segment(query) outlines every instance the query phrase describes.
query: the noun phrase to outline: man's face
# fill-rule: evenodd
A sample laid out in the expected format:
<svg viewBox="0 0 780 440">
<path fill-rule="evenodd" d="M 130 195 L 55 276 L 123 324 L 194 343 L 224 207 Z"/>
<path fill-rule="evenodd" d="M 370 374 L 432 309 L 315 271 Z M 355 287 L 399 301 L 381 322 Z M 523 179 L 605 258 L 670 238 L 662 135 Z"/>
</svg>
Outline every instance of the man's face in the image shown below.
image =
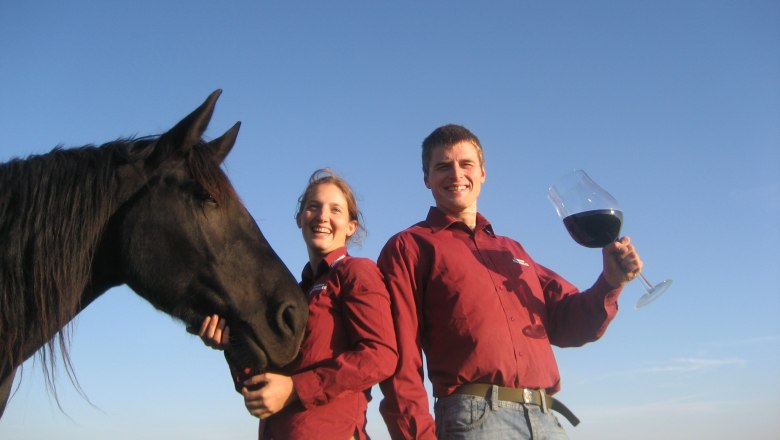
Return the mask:
<svg viewBox="0 0 780 440">
<path fill-rule="evenodd" d="M 477 213 L 477 200 L 486 177 L 484 166 L 480 162 L 477 147 L 470 142 L 464 141 L 449 147 L 443 146 L 434 148 L 431 155 L 431 159 L 427 175 L 424 179 L 426 185 L 431 191 L 438 207 L 446 214 L 452 217 L 462 219 L 463 213 Z"/>
</svg>

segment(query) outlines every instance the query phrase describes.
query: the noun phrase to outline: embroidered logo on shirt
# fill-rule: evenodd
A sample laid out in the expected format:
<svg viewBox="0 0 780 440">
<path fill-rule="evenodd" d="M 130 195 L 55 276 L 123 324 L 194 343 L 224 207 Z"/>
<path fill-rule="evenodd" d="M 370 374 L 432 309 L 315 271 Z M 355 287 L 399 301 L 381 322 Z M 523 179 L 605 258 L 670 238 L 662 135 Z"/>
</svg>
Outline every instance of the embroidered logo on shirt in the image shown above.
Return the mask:
<svg viewBox="0 0 780 440">
<path fill-rule="evenodd" d="M 308 297 L 311 298 L 316 294 L 327 290 L 327 284 L 325 283 L 319 283 L 314 285 L 310 288 L 308 293 Z"/>
<path fill-rule="evenodd" d="M 521 265 L 528 267 L 530 265 L 524 261 L 524 260 L 516 258 L 513 258 L 513 262 L 514 262 Z"/>
</svg>

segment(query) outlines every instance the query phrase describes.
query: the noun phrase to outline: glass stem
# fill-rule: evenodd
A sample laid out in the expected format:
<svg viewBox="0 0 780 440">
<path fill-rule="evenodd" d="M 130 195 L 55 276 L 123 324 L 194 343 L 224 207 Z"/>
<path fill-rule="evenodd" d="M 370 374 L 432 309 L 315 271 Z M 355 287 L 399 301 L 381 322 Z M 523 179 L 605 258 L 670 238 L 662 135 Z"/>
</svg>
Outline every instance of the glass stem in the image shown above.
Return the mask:
<svg viewBox="0 0 780 440">
<path fill-rule="evenodd" d="M 641 272 L 639 274 L 640 280 L 645 287 L 648 292 L 652 291 L 654 287 Z"/>
</svg>

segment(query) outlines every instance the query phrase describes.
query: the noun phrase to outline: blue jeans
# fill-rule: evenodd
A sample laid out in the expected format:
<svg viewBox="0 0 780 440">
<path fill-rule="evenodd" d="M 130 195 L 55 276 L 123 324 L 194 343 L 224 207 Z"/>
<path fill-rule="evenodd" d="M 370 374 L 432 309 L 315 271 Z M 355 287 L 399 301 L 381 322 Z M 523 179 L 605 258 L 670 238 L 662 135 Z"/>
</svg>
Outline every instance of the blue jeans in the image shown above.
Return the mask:
<svg viewBox="0 0 780 440">
<path fill-rule="evenodd" d="M 544 412 L 542 408 L 536 405 L 496 400 L 491 396 L 497 396 L 497 387 L 494 386 L 489 398 L 460 394 L 455 394 L 436 400 L 434 407 L 437 436 L 439 440 L 497 440 L 520 439 L 547 440 L 568 440 L 568 436 L 551 410 Z"/>
</svg>

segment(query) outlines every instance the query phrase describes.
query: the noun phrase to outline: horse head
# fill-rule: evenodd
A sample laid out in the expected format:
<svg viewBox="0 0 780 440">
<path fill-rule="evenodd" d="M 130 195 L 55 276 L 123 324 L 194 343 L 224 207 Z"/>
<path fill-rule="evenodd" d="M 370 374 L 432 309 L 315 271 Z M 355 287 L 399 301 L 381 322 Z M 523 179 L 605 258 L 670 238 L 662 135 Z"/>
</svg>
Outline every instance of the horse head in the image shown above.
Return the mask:
<svg viewBox="0 0 780 440">
<path fill-rule="evenodd" d="M 129 145 L 127 154 L 134 158 L 119 169 L 118 200 L 126 200 L 111 219 L 95 257 L 95 269 L 92 284 L 98 292 L 102 284 L 124 283 L 160 310 L 183 321 L 190 331 L 198 328 L 205 317 L 215 313 L 225 318 L 231 329 L 228 354 L 244 365 L 263 369 L 281 366 L 291 361 L 296 355 L 302 339 L 308 311 L 305 299 L 295 279 L 268 243 L 252 217 L 240 201 L 220 166 L 234 144 L 240 127 L 238 123 L 217 139 L 205 143 L 201 138 L 210 120 L 220 90 L 211 94 L 202 105 L 160 137 Z"/>
</svg>

